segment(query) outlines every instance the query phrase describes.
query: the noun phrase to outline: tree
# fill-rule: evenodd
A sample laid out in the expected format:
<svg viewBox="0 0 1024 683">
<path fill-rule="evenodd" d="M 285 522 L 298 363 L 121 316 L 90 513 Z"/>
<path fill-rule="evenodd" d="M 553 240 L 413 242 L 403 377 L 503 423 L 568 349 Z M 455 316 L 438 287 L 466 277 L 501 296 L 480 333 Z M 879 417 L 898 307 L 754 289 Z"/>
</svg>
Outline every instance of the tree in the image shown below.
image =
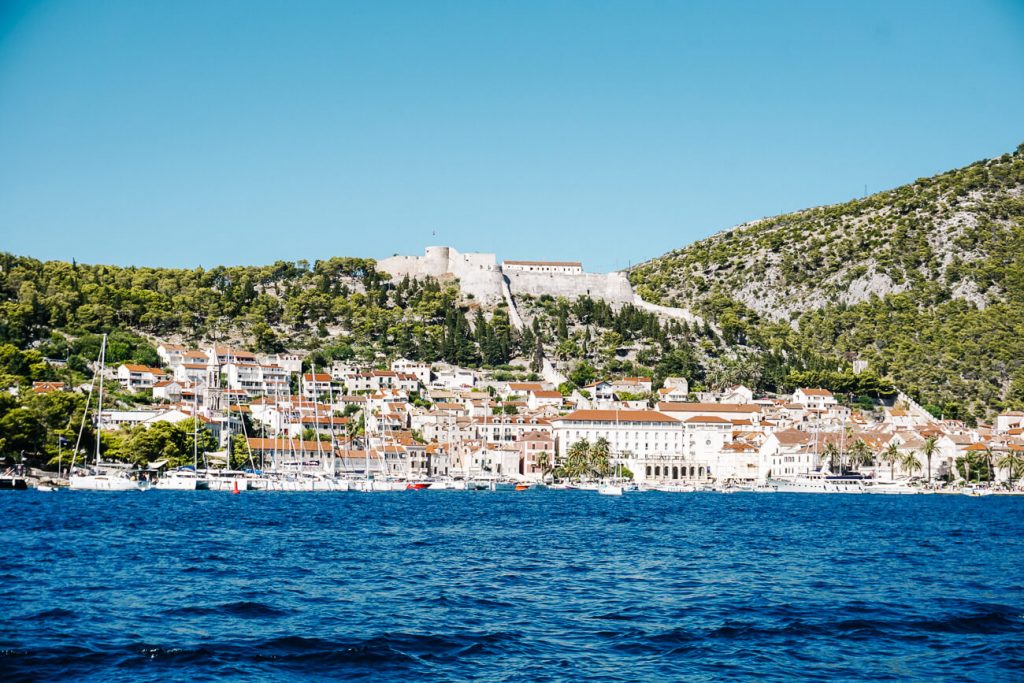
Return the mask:
<svg viewBox="0 0 1024 683">
<path fill-rule="evenodd" d="M 610 472 L 610 446 L 608 440 L 601 436 L 590 448 L 588 455 L 588 465 L 589 471 L 598 477 L 606 477 Z"/>
<path fill-rule="evenodd" d="M 987 480 L 990 482 L 994 480 L 994 468 L 993 470 L 994 453 L 991 444 L 986 444 L 984 449 L 981 453 L 985 463 L 988 475 Z"/>
<path fill-rule="evenodd" d="M 930 436 L 926 438 L 921 450 L 922 454 L 927 458 L 927 481 L 930 483 L 932 479 L 932 459 L 935 453 L 938 451 L 937 440 L 937 436 Z"/>
<path fill-rule="evenodd" d="M 42 420 L 34 412 L 27 408 L 21 407 L 9 411 L 0 421 L 0 453 L 10 455 L 20 454 L 25 451 L 34 454 L 38 453 L 41 448 L 46 435 L 46 427 Z"/>
<path fill-rule="evenodd" d="M 890 478 L 894 478 L 893 474 L 894 464 L 901 458 L 897 445 L 891 442 L 890 443 L 880 456 L 888 463 L 890 471 Z"/>
<path fill-rule="evenodd" d="M 578 479 L 586 476 L 589 469 L 590 447 L 588 440 L 583 439 L 574 443 L 568 450 L 565 463 L 563 467 L 566 476 L 571 479 Z"/>
<path fill-rule="evenodd" d="M 850 467 L 856 471 L 861 465 L 866 464 L 871 461 L 872 456 L 871 449 L 863 439 L 858 439 L 849 449 L 848 454 Z"/>
<path fill-rule="evenodd" d="M 900 463 L 905 472 L 909 473 L 912 476 L 915 471 L 921 471 L 921 464 L 916 456 L 914 451 L 909 451 L 903 455 Z"/>
<path fill-rule="evenodd" d="M 595 368 L 585 361 L 582 361 L 575 366 L 569 375 L 569 380 L 578 387 L 582 387 L 594 381 L 596 374 Z"/>
<path fill-rule="evenodd" d="M 822 456 L 822 461 L 828 460 L 829 466 L 829 470 L 834 473 L 838 471 L 837 467 L 840 459 L 840 453 L 835 443 L 829 442 L 824 448 Z"/>
<path fill-rule="evenodd" d="M 547 481 L 548 476 L 553 472 L 553 468 L 550 455 L 545 451 L 540 453 L 537 459 L 537 464 L 541 471 L 542 475 L 542 481 Z"/>
<path fill-rule="evenodd" d="M 1021 476 L 1024 471 L 1024 458 L 1021 457 L 1021 452 L 1011 445 L 1006 453 L 1000 459 L 997 463 L 999 467 L 1006 468 L 1008 483 L 1011 489 L 1015 479 Z"/>
</svg>

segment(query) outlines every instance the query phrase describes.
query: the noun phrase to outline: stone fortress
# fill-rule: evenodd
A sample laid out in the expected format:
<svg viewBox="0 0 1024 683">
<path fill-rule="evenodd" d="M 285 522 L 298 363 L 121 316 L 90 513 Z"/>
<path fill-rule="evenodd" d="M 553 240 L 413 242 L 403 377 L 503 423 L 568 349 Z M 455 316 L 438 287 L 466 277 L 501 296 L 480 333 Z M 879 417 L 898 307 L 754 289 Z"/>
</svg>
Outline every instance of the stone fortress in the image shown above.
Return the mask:
<svg viewBox="0 0 1024 683">
<path fill-rule="evenodd" d="M 486 305 L 493 305 L 512 297 L 526 294 L 536 296 L 547 295 L 572 299 L 585 296 L 604 300 L 616 306 L 635 302 L 636 297 L 625 273 L 617 272 L 604 274 L 584 273 L 580 262 L 508 261 L 498 264 L 495 253 L 461 253 L 449 246 L 427 247 L 423 256 L 395 256 L 379 260 L 376 268 L 395 277 L 433 277 L 441 280 L 457 278 L 463 292 Z"/>
</svg>

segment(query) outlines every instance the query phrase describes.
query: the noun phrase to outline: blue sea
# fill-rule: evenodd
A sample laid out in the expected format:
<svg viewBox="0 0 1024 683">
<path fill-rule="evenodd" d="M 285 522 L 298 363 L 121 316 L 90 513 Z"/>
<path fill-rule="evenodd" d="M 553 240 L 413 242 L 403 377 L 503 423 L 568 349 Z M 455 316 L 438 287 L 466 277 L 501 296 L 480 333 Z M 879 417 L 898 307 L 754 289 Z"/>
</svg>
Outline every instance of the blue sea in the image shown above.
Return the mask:
<svg viewBox="0 0 1024 683">
<path fill-rule="evenodd" d="M 0 495 L 3 535 L 0 556 L 0 680 L 186 681 L 323 679 L 525 681 L 790 680 L 1024 680 L 1024 499 L 1004 497 L 638 494 L 615 498 L 585 492 L 536 490 L 525 492 L 278 493 L 164 492 L 5 492 Z"/>
</svg>

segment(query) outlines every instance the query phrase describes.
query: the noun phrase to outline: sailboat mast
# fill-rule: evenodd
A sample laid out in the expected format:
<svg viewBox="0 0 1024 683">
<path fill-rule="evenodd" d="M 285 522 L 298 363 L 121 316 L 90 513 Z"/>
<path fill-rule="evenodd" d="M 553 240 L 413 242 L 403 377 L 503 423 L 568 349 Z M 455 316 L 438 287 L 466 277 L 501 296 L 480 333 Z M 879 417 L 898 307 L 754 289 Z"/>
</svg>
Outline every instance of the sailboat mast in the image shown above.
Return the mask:
<svg viewBox="0 0 1024 683">
<path fill-rule="evenodd" d="M 331 467 L 330 476 L 336 476 L 335 458 L 336 454 L 334 424 L 333 383 L 333 376 L 331 376 L 328 387 L 329 399 L 327 413 L 327 417 L 329 426 L 330 444 L 330 451 Z"/>
<path fill-rule="evenodd" d="M 100 353 L 99 383 L 99 387 L 96 428 L 96 464 L 98 468 L 100 464 L 101 448 L 102 415 L 103 395 L 104 390 L 103 378 L 105 367 L 105 351 L 107 340 L 107 334 L 103 334 Z"/>
<path fill-rule="evenodd" d="M 323 467 L 324 459 L 321 449 L 321 445 L 319 427 L 319 415 L 318 410 L 319 392 L 317 388 L 317 376 L 315 363 L 311 365 L 312 376 L 314 413 L 314 437 L 316 441 L 317 453 L 318 460 L 320 461 L 321 467 Z"/>
<path fill-rule="evenodd" d="M 193 382 L 193 398 L 194 402 L 193 411 L 194 435 L 194 469 L 198 471 L 198 389 L 198 382 Z"/>
</svg>

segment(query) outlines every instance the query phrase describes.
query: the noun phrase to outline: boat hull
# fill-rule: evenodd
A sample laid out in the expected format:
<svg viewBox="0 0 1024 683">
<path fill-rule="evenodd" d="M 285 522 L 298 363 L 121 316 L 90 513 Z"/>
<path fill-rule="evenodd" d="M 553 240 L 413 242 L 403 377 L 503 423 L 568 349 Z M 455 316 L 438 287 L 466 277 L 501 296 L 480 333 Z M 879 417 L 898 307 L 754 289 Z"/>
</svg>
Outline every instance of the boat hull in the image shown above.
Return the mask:
<svg viewBox="0 0 1024 683">
<path fill-rule="evenodd" d="M 69 478 L 70 489 L 81 490 L 116 491 L 141 490 L 141 482 L 121 477 L 105 475 L 74 475 Z"/>
</svg>

